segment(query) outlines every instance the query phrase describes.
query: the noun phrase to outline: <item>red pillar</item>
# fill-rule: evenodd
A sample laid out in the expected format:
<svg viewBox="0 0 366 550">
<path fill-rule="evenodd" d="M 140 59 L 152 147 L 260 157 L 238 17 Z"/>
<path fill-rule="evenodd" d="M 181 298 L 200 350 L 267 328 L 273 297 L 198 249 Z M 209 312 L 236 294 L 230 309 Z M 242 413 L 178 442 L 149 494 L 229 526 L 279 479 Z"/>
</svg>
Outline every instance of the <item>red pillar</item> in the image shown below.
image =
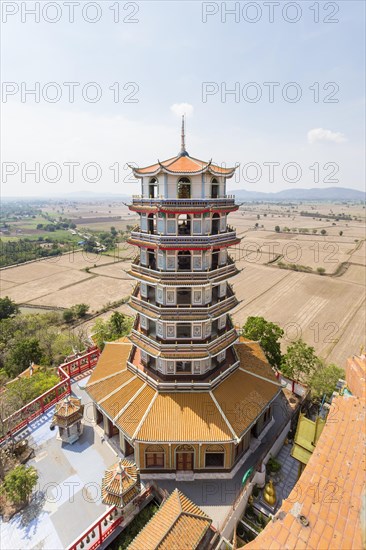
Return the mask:
<svg viewBox="0 0 366 550">
<path fill-rule="evenodd" d="M 101 524 L 102 522 L 100 521 L 98 525 L 99 533 L 99 543 L 101 546 L 102 542 L 102 531 Z"/>
</svg>

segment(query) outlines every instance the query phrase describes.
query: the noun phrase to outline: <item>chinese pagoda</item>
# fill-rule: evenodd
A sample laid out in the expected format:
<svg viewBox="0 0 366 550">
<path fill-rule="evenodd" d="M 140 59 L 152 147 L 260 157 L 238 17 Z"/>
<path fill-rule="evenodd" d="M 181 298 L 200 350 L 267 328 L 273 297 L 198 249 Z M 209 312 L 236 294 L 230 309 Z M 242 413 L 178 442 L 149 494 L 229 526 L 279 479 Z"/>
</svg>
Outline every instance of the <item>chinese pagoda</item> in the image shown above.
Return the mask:
<svg viewBox="0 0 366 550">
<path fill-rule="evenodd" d="M 230 472 L 257 445 L 272 421 L 272 403 L 281 390 L 276 378 L 258 343 L 240 340 L 229 315 L 238 302 L 228 281 L 239 272 L 228 253 L 228 248 L 239 243 L 235 230 L 227 224 L 228 213 L 238 210 L 234 197 L 226 195 L 226 181 L 233 176 L 236 168 L 226 168 L 190 156 L 186 150 L 183 118 L 180 153 L 176 156 L 143 168 L 131 167 L 135 176 L 141 183 L 141 196 L 134 196 L 129 209 L 139 215 L 140 223 L 131 233 L 129 242 L 140 250 L 128 273 L 137 281 L 129 303 L 137 314 L 130 338 L 107 344 L 86 388 L 95 405 L 95 421 L 103 423 L 105 434 L 110 437 L 117 437 L 124 456 L 132 455 L 142 474 L 152 472 L 163 477 L 177 471 L 204 475 L 216 471 Z"/>
</svg>

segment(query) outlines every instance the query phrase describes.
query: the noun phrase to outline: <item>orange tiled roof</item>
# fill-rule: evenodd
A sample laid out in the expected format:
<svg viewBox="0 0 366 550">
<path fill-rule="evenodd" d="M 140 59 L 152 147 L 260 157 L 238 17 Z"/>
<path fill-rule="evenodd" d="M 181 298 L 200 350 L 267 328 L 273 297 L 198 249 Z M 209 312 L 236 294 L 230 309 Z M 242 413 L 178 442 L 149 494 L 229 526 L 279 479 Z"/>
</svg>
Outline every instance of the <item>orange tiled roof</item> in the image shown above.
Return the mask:
<svg viewBox="0 0 366 550">
<path fill-rule="evenodd" d="M 128 550 L 166 550 L 177 549 L 192 550 L 198 547 L 210 527 L 212 520 L 196 505 L 177 489 L 175 489 L 148 523 L 137 536 L 128 547 Z"/>
<path fill-rule="evenodd" d="M 175 157 L 154 164 L 146 167 L 140 168 L 131 167 L 136 177 L 140 177 L 144 175 L 152 175 L 163 172 L 182 174 L 191 174 L 200 173 L 204 171 L 208 171 L 216 175 L 223 175 L 231 177 L 235 171 L 235 168 L 225 168 L 212 164 L 211 161 L 203 161 L 190 156 L 187 154 L 180 154 Z"/>
<path fill-rule="evenodd" d="M 359 356 L 354 355 L 347 360 L 346 367 L 346 373 L 347 385 L 352 393 L 352 394 L 365 399 L 366 397 L 366 357 L 363 353 L 363 355 Z"/>
<path fill-rule="evenodd" d="M 333 400 L 326 424 L 315 449 L 302 475 L 287 499 L 283 503 L 281 509 L 276 515 L 276 520 L 270 523 L 256 539 L 244 547 L 250 550 L 275 549 L 298 550 L 302 549 L 313 550 L 360 550 L 365 547 L 366 539 L 362 540 L 362 531 L 365 532 L 365 519 L 362 510 L 365 493 L 365 430 L 366 408 L 363 398 L 351 397 L 338 397 Z M 304 515 L 310 523 L 306 528 L 298 520 L 299 514 Z"/>
</svg>

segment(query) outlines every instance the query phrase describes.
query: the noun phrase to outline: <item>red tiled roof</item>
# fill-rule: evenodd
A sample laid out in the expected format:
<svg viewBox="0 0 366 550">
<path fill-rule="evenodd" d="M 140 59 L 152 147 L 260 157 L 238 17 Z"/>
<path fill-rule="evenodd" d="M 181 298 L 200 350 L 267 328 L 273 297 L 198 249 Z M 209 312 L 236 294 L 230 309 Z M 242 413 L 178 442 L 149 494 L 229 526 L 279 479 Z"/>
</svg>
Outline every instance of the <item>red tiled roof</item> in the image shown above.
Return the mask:
<svg viewBox="0 0 366 550">
<path fill-rule="evenodd" d="M 353 395 L 355 395 L 364 399 L 366 398 L 366 355 L 356 356 L 354 355 L 347 360 L 346 367 L 346 373 L 347 385 Z"/>
<path fill-rule="evenodd" d="M 362 540 L 362 533 L 365 529 L 365 519 L 362 510 L 365 497 L 365 428 L 366 408 L 364 399 L 344 396 L 334 398 L 327 421 L 316 447 L 302 475 L 274 519 L 255 540 L 245 546 L 249 550 L 275 549 L 298 550 L 302 549 L 311 550 L 360 550 L 365 547 L 366 540 Z M 298 519 L 299 514 L 305 516 L 309 522 L 309 526 L 303 526 Z"/>
</svg>

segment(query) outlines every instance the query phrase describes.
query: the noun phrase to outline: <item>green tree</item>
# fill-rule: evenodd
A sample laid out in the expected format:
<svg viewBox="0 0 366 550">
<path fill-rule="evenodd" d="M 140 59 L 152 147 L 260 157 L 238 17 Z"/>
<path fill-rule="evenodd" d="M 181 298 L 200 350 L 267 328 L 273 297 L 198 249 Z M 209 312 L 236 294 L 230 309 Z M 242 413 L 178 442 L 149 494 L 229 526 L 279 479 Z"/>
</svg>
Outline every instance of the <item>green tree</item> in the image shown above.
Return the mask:
<svg viewBox="0 0 366 550">
<path fill-rule="evenodd" d="M 38 475 L 36 469 L 33 467 L 26 467 L 23 465 L 19 465 L 5 476 L 3 484 L 3 490 L 10 500 L 15 503 L 27 503 L 38 480 Z"/>
<path fill-rule="evenodd" d="M 6 319 L 18 313 L 19 309 L 15 302 L 11 300 L 8 296 L 3 297 L 5 298 L 0 298 L 0 320 Z"/>
<path fill-rule="evenodd" d="M 14 341 L 5 362 L 5 371 L 10 376 L 16 376 L 30 366 L 31 362 L 39 363 L 42 360 L 43 354 L 38 338 L 34 337 L 26 337 Z"/>
<path fill-rule="evenodd" d="M 343 231 L 341 231 L 343 230 L 339 231 L 339 236 L 342 236 L 343 235 Z"/>
<path fill-rule="evenodd" d="M 63 311 L 63 318 L 66 323 L 71 323 L 74 319 L 74 311 L 71 309 L 67 309 Z"/>
<path fill-rule="evenodd" d="M 320 400 L 325 393 L 329 398 L 335 389 L 337 383 L 340 378 L 343 379 L 345 375 L 344 370 L 333 364 L 326 365 L 321 364 L 319 368 L 315 371 L 309 382 L 309 384 L 311 391 L 311 395 L 313 399 Z"/>
<path fill-rule="evenodd" d="M 90 307 L 90 306 L 84 303 L 80 303 L 82 304 L 76 304 L 76 305 L 72 307 L 72 311 L 73 311 L 76 317 L 80 318 L 85 317 Z"/>
<path fill-rule="evenodd" d="M 100 319 L 97 320 L 92 329 L 93 339 L 99 348 L 103 349 L 106 341 L 114 341 L 121 337 L 129 334 L 133 323 L 133 318 L 118 312 L 114 312 L 107 322 Z"/>
<path fill-rule="evenodd" d="M 324 229 L 323 229 L 320 231 L 321 235 L 326 235 L 327 233 L 328 232 Z"/>
<path fill-rule="evenodd" d="M 277 325 L 271 322 L 267 321 L 262 317 L 255 317 L 253 316 L 248 318 L 243 328 L 243 335 L 247 338 L 259 342 L 270 364 L 275 367 L 279 368 L 282 358 L 280 344 L 280 340 L 285 332 Z"/>
<path fill-rule="evenodd" d="M 277 225 L 275 227 L 275 232 L 279 233 L 280 231 L 280 227 L 281 226 Z"/>
<path fill-rule="evenodd" d="M 286 354 L 283 357 L 281 365 L 281 370 L 284 375 L 294 380 L 305 383 L 308 383 L 310 378 L 315 372 L 320 364 L 320 360 L 316 355 L 313 347 L 307 345 L 303 340 L 299 339 L 288 347 Z"/>
<path fill-rule="evenodd" d="M 320 273 L 318 274 L 323 275 L 326 271 L 324 267 L 318 267 L 317 269 L 317 273 Z"/>
</svg>

